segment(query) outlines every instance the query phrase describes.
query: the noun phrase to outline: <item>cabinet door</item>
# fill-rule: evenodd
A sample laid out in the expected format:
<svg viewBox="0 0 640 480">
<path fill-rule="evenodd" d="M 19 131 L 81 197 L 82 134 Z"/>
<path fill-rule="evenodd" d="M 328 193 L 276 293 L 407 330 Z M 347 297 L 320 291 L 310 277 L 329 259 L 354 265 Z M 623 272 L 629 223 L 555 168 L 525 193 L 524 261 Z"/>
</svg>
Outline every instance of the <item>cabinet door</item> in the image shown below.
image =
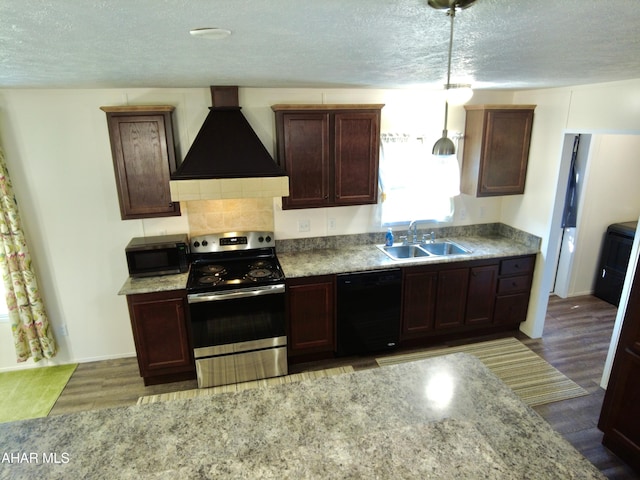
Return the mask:
<svg viewBox="0 0 640 480">
<path fill-rule="evenodd" d="M 524 193 L 525 181 L 533 116 L 533 110 L 487 110 L 485 132 L 480 170 L 480 183 L 478 191 L 478 196 L 518 194 Z"/>
<path fill-rule="evenodd" d="M 604 433 L 602 443 L 640 472 L 640 314 L 640 269 L 636 269 L 633 281 L 610 377 L 604 400 L 598 426 Z"/>
<path fill-rule="evenodd" d="M 107 117 L 122 220 L 131 219 L 180 215 L 179 202 L 172 202 L 169 187 L 170 175 L 176 168 L 175 154 L 171 121 L 171 112 L 123 112 L 116 108 L 102 107 L 107 113 Z"/>
<path fill-rule="evenodd" d="M 333 352 L 335 348 L 335 278 L 331 276 L 324 276 L 301 279 L 295 279 L 287 281 L 288 310 L 288 340 L 289 354 L 293 355 L 324 352 Z"/>
<path fill-rule="evenodd" d="M 378 171 L 380 124 L 380 110 L 371 112 L 335 112 L 335 205 L 351 205 L 373 203 L 377 202 Z"/>
<path fill-rule="evenodd" d="M 442 329 L 463 326 L 465 317 L 465 308 L 468 286 L 469 268 L 461 268 L 459 269 L 443 270 L 438 273 L 437 296 L 436 302 L 435 325 L 435 329 Z"/>
<path fill-rule="evenodd" d="M 469 285 L 465 318 L 465 324 L 470 325 L 490 324 L 492 320 L 498 273 L 498 264 L 485 266 L 475 267 L 470 269 Z"/>
<path fill-rule="evenodd" d="M 496 297 L 493 319 L 494 325 L 504 325 L 513 324 L 517 325 L 526 320 L 530 292 L 508 295 L 504 295 Z"/>
<path fill-rule="evenodd" d="M 163 375 L 181 372 L 195 372 L 194 367 L 192 350 L 189 343 L 186 315 L 186 294 L 181 291 L 133 295 L 127 297 L 134 338 L 141 375 L 146 378 L 156 375 Z"/>
<path fill-rule="evenodd" d="M 282 113 L 282 125 L 279 132 L 281 136 L 279 157 L 290 179 L 290 195 L 283 198 L 283 208 L 304 208 L 328 206 L 331 200 L 329 195 L 330 161 L 329 113 L 321 113 L 309 112 L 307 113 Z"/>
<path fill-rule="evenodd" d="M 405 269 L 403 279 L 402 327 L 401 335 L 401 340 L 423 336 L 434 330 L 438 274 L 437 271 L 424 271 L 415 268 L 413 269 Z"/>
</svg>

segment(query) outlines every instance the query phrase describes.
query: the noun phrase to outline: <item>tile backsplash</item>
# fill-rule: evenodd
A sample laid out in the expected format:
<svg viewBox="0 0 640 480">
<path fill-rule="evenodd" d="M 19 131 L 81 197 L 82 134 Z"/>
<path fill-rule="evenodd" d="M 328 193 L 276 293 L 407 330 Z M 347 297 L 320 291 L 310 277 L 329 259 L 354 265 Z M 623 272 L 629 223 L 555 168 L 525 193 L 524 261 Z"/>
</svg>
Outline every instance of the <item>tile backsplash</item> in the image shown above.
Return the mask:
<svg viewBox="0 0 640 480">
<path fill-rule="evenodd" d="M 273 198 L 245 198 L 241 199 L 207 200 L 181 202 L 187 206 L 190 236 L 230 231 L 259 230 L 274 231 Z"/>
</svg>

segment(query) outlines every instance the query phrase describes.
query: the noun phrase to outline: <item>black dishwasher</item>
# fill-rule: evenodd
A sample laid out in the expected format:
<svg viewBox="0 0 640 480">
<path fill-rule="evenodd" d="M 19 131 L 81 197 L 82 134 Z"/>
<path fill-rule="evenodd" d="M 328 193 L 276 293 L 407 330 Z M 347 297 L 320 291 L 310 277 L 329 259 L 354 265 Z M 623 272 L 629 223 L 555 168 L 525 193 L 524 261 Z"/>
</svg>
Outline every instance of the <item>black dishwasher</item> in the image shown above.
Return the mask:
<svg viewBox="0 0 640 480">
<path fill-rule="evenodd" d="M 400 269 L 382 270 L 337 275 L 337 355 L 349 355 L 390 350 L 398 346 L 400 333 L 401 291 L 401 285 L 402 277 Z"/>
</svg>

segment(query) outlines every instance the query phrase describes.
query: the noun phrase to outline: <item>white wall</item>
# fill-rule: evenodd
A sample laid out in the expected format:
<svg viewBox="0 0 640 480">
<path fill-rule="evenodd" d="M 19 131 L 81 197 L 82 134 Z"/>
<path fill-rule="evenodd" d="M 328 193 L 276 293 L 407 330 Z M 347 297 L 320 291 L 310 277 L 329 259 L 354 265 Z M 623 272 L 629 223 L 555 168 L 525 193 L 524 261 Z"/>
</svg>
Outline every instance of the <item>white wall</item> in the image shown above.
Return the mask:
<svg viewBox="0 0 640 480">
<path fill-rule="evenodd" d="M 135 352 L 125 298 L 116 296 L 127 275 L 123 249 L 131 237 L 162 232 L 186 231 L 186 218 L 122 221 L 120 217 L 105 114 L 98 109 L 102 105 L 122 105 L 128 103 L 175 103 L 189 105 L 182 92 L 166 91 L 156 98 L 152 91 L 92 90 L 2 90 L 0 94 L 0 139 L 12 179 L 30 249 L 38 275 L 40 289 L 61 350 L 52 363 L 65 363 L 131 355 Z M 8 324 L 3 324 L 0 330 L 2 351 L 0 369 L 16 368 Z M 69 336 L 60 335 L 64 326 Z M 178 114 L 178 124 L 184 119 Z"/>
<path fill-rule="evenodd" d="M 42 293 L 61 350 L 52 363 L 82 362 L 135 354 L 125 297 L 116 295 L 127 277 L 124 247 L 133 236 L 188 232 L 188 212 L 177 218 L 121 221 L 120 217 L 105 114 L 98 107 L 105 105 L 147 104 L 167 104 L 176 106 L 174 121 L 178 157 L 183 158 L 206 116 L 211 102 L 209 88 L 189 89 L 0 90 L 0 139 L 13 181 Z M 277 103 L 386 103 L 382 115 L 382 130 L 432 135 L 426 141 L 435 142 L 442 129 L 444 103 L 436 93 L 424 91 L 284 89 L 240 89 L 240 103 L 246 116 L 267 148 L 273 153 L 275 149 L 274 116 L 270 105 Z M 312 220 L 312 235 L 325 235 L 328 215 L 337 219 L 335 234 L 372 230 L 370 206 L 297 212 L 284 212 L 275 208 L 277 236 L 282 239 L 297 237 L 297 218 L 301 213 Z M 482 202 L 468 199 L 463 223 L 476 223 L 472 215 L 483 205 L 484 221 L 498 221 L 500 214 L 500 202 Z M 16 368 L 9 324 L 0 324 L 0 370 Z M 464 111 L 459 107 L 451 110 L 450 131 L 463 131 Z M 513 94 L 494 92 L 483 96 L 507 102 Z M 69 336 L 60 335 L 65 327 Z"/>
<path fill-rule="evenodd" d="M 608 225 L 619 222 L 635 221 L 640 215 L 640 190 L 637 183 L 640 178 L 640 135 L 593 135 L 592 154 L 585 177 L 586 186 L 576 241 L 576 248 L 569 290 L 569 295 L 582 295 L 592 293 L 595 285 L 595 277 L 598 266 L 602 242 Z"/>
<path fill-rule="evenodd" d="M 516 92 L 513 102 L 537 104 L 534 122 L 525 196 L 511 198 L 505 197 L 502 206 L 503 222 L 537 235 L 543 239 L 532 288 L 532 297 L 527 321 L 521 325 L 521 330 L 534 338 L 542 336 L 549 291 L 552 285 L 559 239 L 557 235 L 551 235 L 552 226 L 559 224 L 563 199 L 556 199 L 564 136 L 566 132 L 603 133 L 640 133 L 640 80 L 627 81 L 567 88 Z"/>
</svg>

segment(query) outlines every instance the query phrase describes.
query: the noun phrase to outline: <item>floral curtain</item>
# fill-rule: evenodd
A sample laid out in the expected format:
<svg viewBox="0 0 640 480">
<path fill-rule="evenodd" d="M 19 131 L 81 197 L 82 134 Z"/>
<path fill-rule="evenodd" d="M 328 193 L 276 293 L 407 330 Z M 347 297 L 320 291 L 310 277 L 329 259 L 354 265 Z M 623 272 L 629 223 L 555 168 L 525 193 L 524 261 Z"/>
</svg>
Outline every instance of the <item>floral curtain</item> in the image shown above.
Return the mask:
<svg viewBox="0 0 640 480">
<path fill-rule="evenodd" d="M 21 224 L 18 208 L 2 151 L 0 147 L 0 266 L 4 284 L 7 304 L 18 362 L 23 362 L 32 357 L 34 361 L 52 357 L 56 354 L 57 348 L 39 291 Z"/>
</svg>

